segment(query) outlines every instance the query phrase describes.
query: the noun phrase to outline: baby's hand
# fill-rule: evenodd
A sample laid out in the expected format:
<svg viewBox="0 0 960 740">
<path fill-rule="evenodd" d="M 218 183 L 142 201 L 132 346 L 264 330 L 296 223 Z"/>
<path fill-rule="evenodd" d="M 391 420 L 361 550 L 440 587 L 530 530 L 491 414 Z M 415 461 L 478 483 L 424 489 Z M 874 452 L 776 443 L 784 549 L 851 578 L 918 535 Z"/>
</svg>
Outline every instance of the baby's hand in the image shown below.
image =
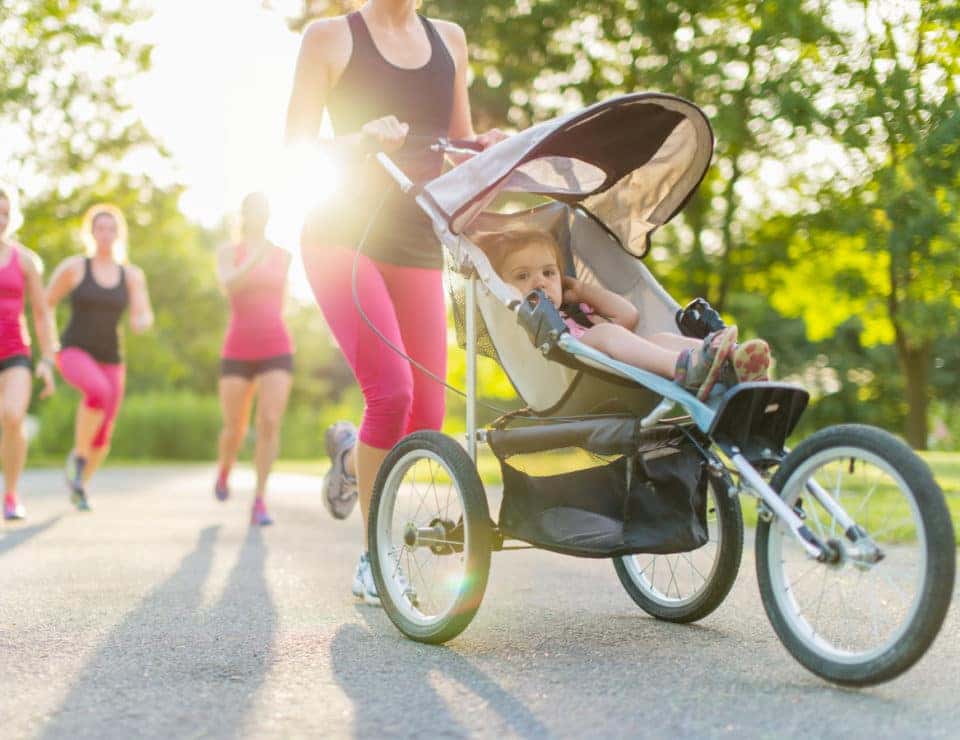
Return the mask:
<svg viewBox="0 0 960 740">
<path fill-rule="evenodd" d="M 562 277 L 563 297 L 563 303 L 576 303 L 580 301 L 582 293 L 582 283 L 575 278 L 567 276 Z"/>
</svg>

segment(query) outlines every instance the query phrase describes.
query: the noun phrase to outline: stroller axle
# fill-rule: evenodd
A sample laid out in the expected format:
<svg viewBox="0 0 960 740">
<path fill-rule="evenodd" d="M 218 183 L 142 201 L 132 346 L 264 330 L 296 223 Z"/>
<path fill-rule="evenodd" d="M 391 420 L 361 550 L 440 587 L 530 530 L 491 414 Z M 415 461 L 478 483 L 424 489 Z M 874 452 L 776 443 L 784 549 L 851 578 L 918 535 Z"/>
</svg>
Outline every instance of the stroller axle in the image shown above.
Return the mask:
<svg viewBox="0 0 960 740">
<path fill-rule="evenodd" d="M 428 527 L 419 527 L 413 522 L 409 522 L 404 526 L 403 538 L 404 544 L 411 549 L 422 547 L 428 548 L 437 555 L 452 554 L 463 550 L 463 534 L 462 523 L 459 527 L 451 521 L 434 519 Z"/>
</svg>

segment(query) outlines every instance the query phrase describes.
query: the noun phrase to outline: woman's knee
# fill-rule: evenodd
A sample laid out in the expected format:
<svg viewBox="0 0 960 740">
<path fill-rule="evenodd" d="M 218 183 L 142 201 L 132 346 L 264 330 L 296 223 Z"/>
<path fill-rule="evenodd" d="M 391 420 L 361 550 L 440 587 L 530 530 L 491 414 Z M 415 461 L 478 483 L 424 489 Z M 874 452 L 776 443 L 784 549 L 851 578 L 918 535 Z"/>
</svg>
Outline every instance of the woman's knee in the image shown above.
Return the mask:
<svg viewBox="0 0 960 740">
<path fill-rule="evenodd" d="M 87 408 L 104 412 L 107 415 L 115 403 L 115 394 L 112 388 L 106 384 L 92 384 L 84 389 L 84 404 Z"/>
<path fill-rule="evenodd" d="M 111 443 L 114 426 L 112 420 L 105 420 L 91 442 L 91 448 L 102 452 L 110 447 Z"/>
<path fill-rule="evenodd" d="M 242 442 L 247 433 L 246 425 L 242 420 L 238 420 L 229 423 L 225 423 L 222 429 L 222 434 L 230 443 L 238 444 Z"/>
<path fill-rule="evenodd" d="M 414 399 L 408 425 L 408 432 L 423 430 L 440 430 L 443 424 L 445 413 L 445 389 L 438 385 L 438 389 L 431 389 L 427 392 L 418 393 Z"/>
<path fill-rule="evenodd" d="M 0 424 L 4 431 L 11 432 L 19 430 L 22 426 L 25 416 L 25 412 L 19 408 L 0 407 Z"/>
<path fill-rule="evenodd" d="M 257 415 L 256 425 L 256 429 L 258 437 L 267 438 L 274 438 L 279 436 L 282 425 L 282 414 L 274 413 L 261 413 Z"/>
<path fill-rule="evenodd" d="M 413 396 L 412 383 L 398 383 L 397 385 L 374 396 L 370 395 L 365 397 L 366 404 L 363 421 L 360 431 L 360 439 L 366 444 L 381 449 L 390 449 L 405 433 L 413 404 Z"/>
</svg>

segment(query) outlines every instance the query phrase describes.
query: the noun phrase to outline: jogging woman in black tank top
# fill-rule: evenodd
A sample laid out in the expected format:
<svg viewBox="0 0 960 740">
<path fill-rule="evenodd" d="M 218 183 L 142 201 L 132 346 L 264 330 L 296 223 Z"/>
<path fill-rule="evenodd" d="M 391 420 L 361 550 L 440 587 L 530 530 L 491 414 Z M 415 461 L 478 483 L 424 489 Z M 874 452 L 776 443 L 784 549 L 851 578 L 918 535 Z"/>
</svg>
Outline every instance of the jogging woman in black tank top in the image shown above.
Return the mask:
<svg viewBox="0 0 960 740">
<path fill-rule="evenodd" d="M 327 431 L 327 447 L 333 464 L 324 482 L 324 503 L 336 518 L 349 515 L 358 493 L 364 526 L 376 473 L 388 450 L 405 434 L 421 429 L 439 429 L 444 415 L 444 388 L 387 347 L 361 318 L 353 303 L 352 276 L 356 245 L 388 182 L 365 154 L 377 149 L 396 153 L 408 134 L 475 140 L 486 148 L 505 137 L 497 129 L 476 137 L 473 132 L 467 90 L 467 46 L 463 31 L 454 23 L 429 20 L 417 14 L 414 0 L 369 0 L 352 14 L 314 22 L 305 30 L 287 120 L 287 142 L 316 144 L 324 109 L 329 111 L 336 137 L 324 143 L 327 153 L 339 163 L 340 188 L 306 223 L 302 239 L 304 265 L 316 299 L 363 392 L 366 406 L 358 437 L 353 425 L 342 421 Z M 441 277 L 442 255 L 429 221 L 409 199 L 389 196 L 369 235 L 358 264 L 358 292 L 366 316 L 397 346 L 436 375 L 446 375 L 446 318 Z M 403 168 L 414 180 L 427 180 L 440 173 L 442 155 L 433 152 L 406 157 L 398 153 Z M 354 579 L 353 593 L 370 603 L 379 603 L 364 551 Z"/>
<path fill-rule="evenodd" d="M 154 323 L 144 273 L 133 264 L 125 264 L 126 222 L 121 212 L 113 206 L 102 204 L 89 209 L 84 219 L 83 238 L 87 246 L 87 256 L 79 255 L 67 258 L 54 271 L 46 292 L 48 306 L 53 312 L 60 300 L 69 295 L 71 304 L 70 321 L 61 338 L 61 349 L 57 356 L 57 365 L 64 379 L 83 393 L 84 399 L 77 410 L 74 446 L 67 459 L 67 482 L 74 505 L 81 511 L 90 510 L 85 491 L 87 482 L 107 455 L 113 426 L 124 392 L 125 369 L 120 349 L 119 322 L 122 314 L 129 306 L 131 328 L 136 334 L 145 331 Z"/>
</svg>

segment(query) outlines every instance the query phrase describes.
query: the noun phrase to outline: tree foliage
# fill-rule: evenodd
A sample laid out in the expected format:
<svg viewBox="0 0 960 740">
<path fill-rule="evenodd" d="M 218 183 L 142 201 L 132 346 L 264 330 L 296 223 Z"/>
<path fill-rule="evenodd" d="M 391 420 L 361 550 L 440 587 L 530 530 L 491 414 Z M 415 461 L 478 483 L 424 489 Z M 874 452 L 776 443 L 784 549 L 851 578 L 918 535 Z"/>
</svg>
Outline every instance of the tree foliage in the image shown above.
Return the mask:
<svg viewBox="0 0 960 740">
<path fill-rule="evenodd" d="M 0 87 L 0 154 L 4 177 L 31 190 L 39 189 L 55 175 L 57 189 L 64 194 L 97 181 L 100 173 L 141 147 L 154 151 L 157 146 L 123 97 L 124 82 L 149 67 L 151 46 L 136 43 L 130 32 L 131 24 L 144 18 L 144 8 L 134 0 L 62 0 L 38 2 L 34 0 L 0 0 L 0 69 L 3 75 Z"/>
</svg>

